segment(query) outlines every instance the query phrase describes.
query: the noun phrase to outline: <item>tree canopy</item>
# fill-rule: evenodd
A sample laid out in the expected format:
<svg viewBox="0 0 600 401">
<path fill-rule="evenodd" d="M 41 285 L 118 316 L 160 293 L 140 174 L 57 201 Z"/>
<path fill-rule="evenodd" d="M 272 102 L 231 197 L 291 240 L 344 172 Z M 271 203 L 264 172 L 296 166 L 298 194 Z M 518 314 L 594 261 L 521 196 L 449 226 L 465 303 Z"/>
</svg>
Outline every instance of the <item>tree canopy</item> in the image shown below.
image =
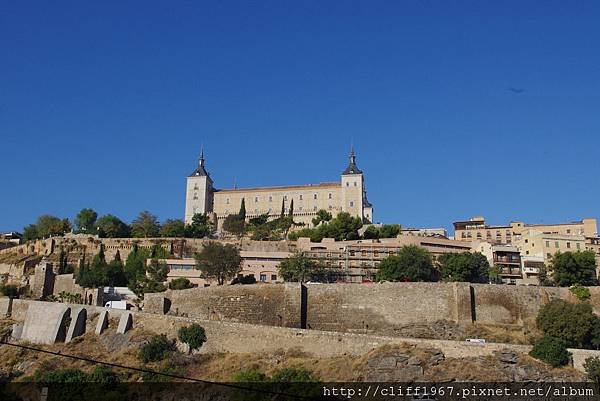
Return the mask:
<svg viewBox="0 0 600 401">
<path fill-rule="evenodd" d="M 478 252 L 472 253 L 468 252 L 462 253 L 447 253 L 440 256 L 441 275 L 445 281 L 481 283 L 487 283 L 489 279 L 489 274 L 490 266 L 486 257 L 482 254 Z"/>
<path fill-rule="evenodd" d="M 202 273 L 203 278 L 208 279 L 216 279 L 219 285 L 223 285 L 224 282 L 234 277 L 241 269 L 241 259 L 239 249 L 230 244 L 222 244 L 218 242 L 211 241 L 204 245 L 201 251 L 195 255 L 196 262 L 196 266 Z"/>
<path fill-rule="evenodd" d="M 79 211 L 74 220 L 74 225 L 75 223 L 77 233 L 90 233 L 95 234 L 93 231 L 98 215 L 93 209 L 88 208 L 84 208 Z"/>
<path fill-rule="evenodd" d="M 393 238 L 399 235 L 401 231 L 401 226 L 397 224 L 390 224 L 388 225 L 383 225 L 379 227 L 373 225 L 369 225 L 363 234 L 363 239 Z"/>
<path fill-rule="evenodd" d="M 129 226 L 117 217 L 113 215 L 108 214 L 99 218 L 96 222 L 96 230 L 98 235 L 103 238 L 125 238 L 129 237 L 130 233 Z"/>
<path fill-rule="evenodd" d="M 24 228 L 23 236 L 25 241 L 38 239 L 61 235 L 71 231 L 72 227 L 68 219 L 63 219 L 50 215 L 45 214 L 38 217 L 35 224 L 30 224 Z"/>
<path fill-rule="evenodd" d="M 576 252 L 559 252 L 554 255 L 551 260 L 552 274 L 552 279 L 555 284 L 559 286 L 570 286 L 575 284 L 586 285 L 591 285 L 595 284 L 595 277 L 596 265 L 595 256 L 592 251 L 578 251 Z"/>
<path fill-rule="evenodd" d="M 315 228 L 307 228 L 296 231 L 289 234 L 290 239 L 295 240 L 301 237 L 309 237 L 312 242 L 320 242 L 324 238 L 334 238 L 339 241 L 357 239 L 359 238 L 358 231 L 362 226 L 362 222 L 359 217 L 353 216 L 346 212 L 341 212 L 334 218 L 333 218 L 328 222 L 324 221 Z"/>
<path fill-rule="evenodd" d="M 281 261 L 278 267 L 279 275 L 287 282 L 305 282 L 313 280 L 322 281 L 324 273 L 324 269 L 316 262 L 308 258 L 304 255 L 300 253 L 297 253 Z"/>
<path fill-rule="evenodd" d="M 192 218 L 192 222 L 185 226 L 185 236 L 192 238 L 200 238 L 211 237 L 214 232 L 214 228 L 206 214 L 196 213 Z"/>
<path fill-rule="evenodd" d="M 131 225 L 131 232 L 133 237 L 143 238 L 147 238 L 158 237 L 160 229 L 160 225 L 157 219 L 154 215 L 147 211 L 142 211 L 135 220 L 134 219 Z"/>
<path fill-rule="evenodd" d="M 588 303 L 584 302 L 574 304 L 560 299 L 552 301 L 541 308 L 538 313 L 536 320 L 537 327 L 543 331 L 545 335 L 552 337 L 558 338 L 566 342 L 568 347 L 586 348 L 597 349 L 600 345 L 600 318 L 593 314 L 592 306 Z"/>
<path fill-rule="evenodd" d="M 425 249 L 412 245 L 402 247 L 397 254 L 386 258 L 381 261 L 377 274 L 377 280 L 398 281 L 435 281 L 433 264 L 431 256 Z"/>
<path fill-rule="evenodd" d="M 160 236 L 163 237 L 177 238 L 185 236 L 185 225 L 183 221 L 179 219 L 167 219 L 163 224 L 160 229 Z"/>
</svg>

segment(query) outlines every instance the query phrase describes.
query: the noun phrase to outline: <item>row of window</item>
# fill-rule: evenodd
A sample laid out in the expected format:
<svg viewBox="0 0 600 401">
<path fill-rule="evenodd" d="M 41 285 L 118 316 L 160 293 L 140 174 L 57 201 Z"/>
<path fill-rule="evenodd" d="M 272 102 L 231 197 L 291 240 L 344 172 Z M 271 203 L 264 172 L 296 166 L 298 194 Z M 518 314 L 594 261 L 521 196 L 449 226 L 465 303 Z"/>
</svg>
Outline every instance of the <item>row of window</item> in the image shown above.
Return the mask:
<svg viewBox="0 0 600 401">
<path fill-rule="evenodd" d="M 561 247 L 560 246 L 559 240 L 554 242 L 554 247 L 557 248 Z M 566 244 L 566 248 L 571 249 L 571 242 L 567 241 Z M 547 248 L 551 247 L 551 241 L 546 241 L 546 246 Z M 581 246 L 579 242 L 577 242 L 576 245 L 576 249 L 580 250 L 581 248 Z"/>
<path fill-rule="evenodd" d="M 254 203 L 258 203 L 260 199 L 259 195 L 254 197 Z M 315 200 L 319 199 L 318 198 L 318 194 L 314 193 L 312 197 Z M 333 199 L 333 194 L 329 193 L 327 197 L 327 199 Z M 273 196 L 268 196 L 268 200 L 269 202 L 273 202 Z M 283 198 L 284 202 L 288 200 L 288 196 L 284 194 Z M 230 204 L 230 198 L 226 198 L 226 204 Z M 303 200 L 304 199 L 302 194 L 300 195 L 299 196 L 299 200 Z"/>
</svg>

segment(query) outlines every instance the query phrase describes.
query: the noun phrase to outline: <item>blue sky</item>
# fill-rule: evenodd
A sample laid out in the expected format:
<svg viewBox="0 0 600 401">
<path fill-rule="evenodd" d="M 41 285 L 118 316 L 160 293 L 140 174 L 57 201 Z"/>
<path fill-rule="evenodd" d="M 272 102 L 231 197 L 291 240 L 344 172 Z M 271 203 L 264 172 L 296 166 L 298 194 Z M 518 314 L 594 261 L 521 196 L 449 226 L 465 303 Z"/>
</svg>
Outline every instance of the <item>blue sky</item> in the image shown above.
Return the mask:
<svg viewBox="0 0 600 401">
<path fill-rule="evenodd" d="M 379 1 L 108 2 L 1 2 L 0 7 L 0 157 L 4 168 L 0 190 L 0 230 L 21 229 L 43 212 L 71 218 L 84 206 L 131 221 L 139 211 L 148 209 L 162 219 L 183 217 L 185 178 L 193 169 L 202 143 L 205 147 L 208 167 L 217 187 L 278 185 L 336 181 L 346 165 L 349 146 L 353 140 L 377 221 L 423 227 L 451 227 L 452 221 L 483 214 L 493 224 L 518 219 L 530 222 L 560 222 L 599 215 L 600 75 L 600 2 L 588 1 L 498 1 Z"/>
</svg>

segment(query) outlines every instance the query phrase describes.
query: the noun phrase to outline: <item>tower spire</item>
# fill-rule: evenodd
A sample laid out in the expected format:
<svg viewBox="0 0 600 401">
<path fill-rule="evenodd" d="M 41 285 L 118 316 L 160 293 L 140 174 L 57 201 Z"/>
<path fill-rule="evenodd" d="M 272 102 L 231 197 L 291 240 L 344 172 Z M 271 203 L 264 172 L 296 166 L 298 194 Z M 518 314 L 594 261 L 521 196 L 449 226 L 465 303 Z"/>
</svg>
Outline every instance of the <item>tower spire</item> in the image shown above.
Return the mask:
<svg viewBox="0 0 600 401">
<path fill-rule="evenodd" d="M 201 149 L 201 153 L 199 159 L 199 165 L 203 167 L 205 162 L 204 153 L 204 147 L 202 144 Z"/>
<path fill-rule="evenodd" d="M 363 172 L 357 167 L 356 162 L 356 157 L 353 144 L 352 142 L 349 157 L 349 162 L 348 166 L 345 171 L 341 174 L 347 175 L 348 174 L 360 174 Z"/>
</svg>

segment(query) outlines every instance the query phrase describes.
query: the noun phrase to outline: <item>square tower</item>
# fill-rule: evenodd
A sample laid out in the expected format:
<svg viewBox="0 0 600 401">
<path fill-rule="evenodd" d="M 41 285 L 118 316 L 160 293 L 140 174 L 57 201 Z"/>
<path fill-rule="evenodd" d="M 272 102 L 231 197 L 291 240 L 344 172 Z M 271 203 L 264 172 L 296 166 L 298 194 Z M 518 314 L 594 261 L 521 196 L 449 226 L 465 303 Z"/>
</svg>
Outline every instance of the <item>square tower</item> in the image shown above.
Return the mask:
<svg viewBox="0 0 600 401">
<path fill-rule="evenodd" d="M 198 213 L 202 214 L 210 212 L 213 210 L 213 182 L 205 168 L 204 152 L 202 151 L 199 160 L 198 167 L 187 177 L 186 190 L 186 195 L 185 216 L 184 220 L 185 224 L 190 224 L 194 215 Z"/>
<path fill-rule="evenodd" d="M 347 212 L 354 216 L 359 216 L 363 222 L 365 218 L 363 208 L 364 192 L 365 194 L 363 172 L 357 167 L 355 154 L 352 148 L 349 157 L 349 165 L 343 172 L 341 178 L 341 207 L 342 211 Z"/>
</svg>

